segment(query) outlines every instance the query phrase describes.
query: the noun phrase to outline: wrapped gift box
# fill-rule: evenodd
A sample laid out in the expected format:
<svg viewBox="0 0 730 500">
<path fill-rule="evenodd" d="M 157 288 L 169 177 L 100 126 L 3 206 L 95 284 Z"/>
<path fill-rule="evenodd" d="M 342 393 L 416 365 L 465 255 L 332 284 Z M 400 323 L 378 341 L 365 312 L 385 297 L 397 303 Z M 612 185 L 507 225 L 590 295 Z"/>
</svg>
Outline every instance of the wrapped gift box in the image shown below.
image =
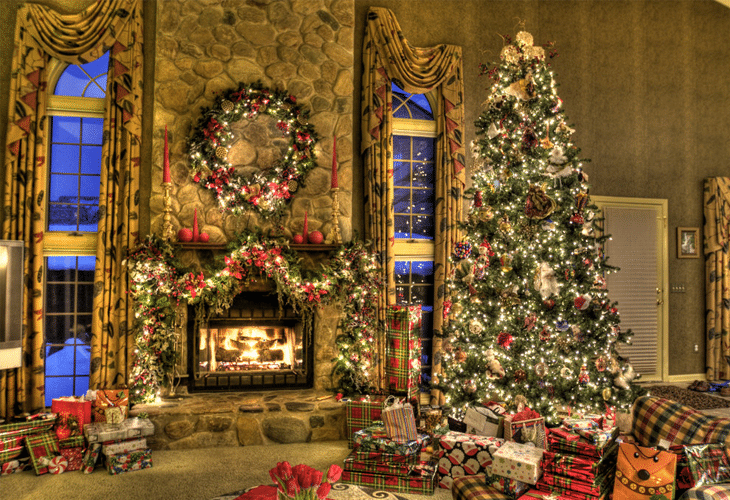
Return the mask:
<svg viewBox="0 0 730 500">
<path fill-rule="evenodd" d="M 83 468 L 84 448 L 82 447 L 76 447 L 72 448 L 60 448 L 60 454 L 66 459 L 68 464 L 66 470 L 69 471 L 81 470 Z"/>
<path fill-rule="evenodd" d="M 430 436 L 426 434 L 420 434 L 416 440 L 403 442 L 398 442 L 388 438 L 383 425 L 373 425 L 364 429 L 355 432 L 353 436 L 353 447 L 359 451 L 377 451 L 394 454 L 410 456 L 418 454 L 423 446 L 427 444 L 430 440 Z"/>
<path fill-rule="evenodd" d="M 494 487 L 486 484 L 482 475 L 477 476 L 467 476 L 455 479 L 451 491 L 452 500 L 515 500 L 514 496 L 509 495 Z"/>
<path fill-rule="evenodd" d="M 463 422 L 467 427 L 467 432 L 474 434 L 487 436 L 502 437 L 504 432 L 503 428 L 504 416 L 491 408 L 480 406 L 475 407 L 469 407 L 465 413 Z"/>
<path fill-rule="evenodd" d="M 137 437 L 149 436 L 154 434 L 154 425 L 149 419 L 139 418 L 130 418 L 125 420 L 120 424 L 99 423 L 101 422 L 89 424 L 84 427 L 84 433 L 89 443 L 99 443 L 107 441 L 111 441 L 124 440 Z"/>
<path fill-rule="evenodd" d="M 561 494 L 557 491 L 553 492 L 548 492 L 539 490 L 535 488 L 530 490 L 518 498 L 518 500 L 579 500 L 572 496 L 568 496 Z M 605 500 L 608 496 L 608 492 L 605 492 L 598 500 Z"/>
<path fill-rule="evenodd" d="M 542 473 L 542 468 L 541 463 L 544 450 L 534 446 L 507 441 L 502 446 L 498 448 L 494 454 L 492 465 L 492 474 L 509 478 L 533 485 L 537 482 Z"/>
<path fill-rule="evenodd" d="M 409 399 L 418 393 L 421 376 L 421 340 L 422 314 L 421 305 L 406 306 L 402 305 L 393 305 L 388 308 L 386 315 L 386 377 L 388 391 L 394 394 L 405 394 Z"/>
<path fill-rule="evenodd" d="M 151 454 L 152 450 L 148 449 L 140 450 L 108 456 L 106 458 L 106 467 L 110 474 L 114 475 L 126 472 L 140 470 L 152 467 L 152 458 Z"/>
<path fill-rule="evenodd" d="M 404 476 L 363 472 L 358 472 L 343 470 L 341 478 L 342 483 L 354 484 L 377 489 L 405 493 L 413 493 L 425 495 L 432 495 L 436 485 L 436 472 L 435 467 L 429 472 L 424 470 L 423 475 L 417 476 L 412 475 Z"/>
<path fill-rule="evenodd" d="M 402 464 L 416 464 L 419 462 L 419 458 L 418 454 L 408 455 L 402 455 L 376 451 L 363 451 L 358 449 L 352 451 L 348 457 L 355 461 L 384 462 Z"/>
<path fill-rule="evenodd" d="M 46 418 L 38 420 L 22 422 L 17 422 L 0 425 L 0 443 L 5 442 L 20 437 L 21 441 L 25 435 L 38 434 L 51 430 L 55 423 L 55 414 L 52 418 Z M 17 444 L 9 446 L 12 447 L 17 446 Z"/>
<path fill-rule="evenodd" d="M 599 495 L 593 495 L 579 492 L 570 488 L 563 488 L 554 486 L 550 486 L 540 482 L 535 485 L 537 491 L 541 492 L 547 495 L 553 494 L 567 499 L 568 500 L 600 500 L 607 497 L 611 488 L 607 488 Z"/>
<path fill-rule="evenodd" d="M 57 414 L 55 429 L 57 435 L 59 439 L 63 439 L 74 436 L 83 435 L 83 428 L 85 424 L 91 423 L 91 412 L 92 402 L 81 398 L 72 396 L 53 399 L 51 408 L 53 413 Z"/>
<path fill-rule="evenodd" d="M 494 437 L 469 434 L 453 431 L 449 431 L 440 438 L 439 442 L 438 463 L 439 487 L 450 489 L 454 478 L 485 473 L 487 468 L 492 462 L 495 451 L 504 443 L 503 439 Z"/>
<path fill-rule="evenodd" d="M 385 397 L 375 397 L 360 401 L 346 401 L 346 433 L 349 447 L 352 448 L 354 444 L 354 433 L 370 426 L 375 422 L 380 421 Z"/>
<path fill-rule="evenodd" d="M 124 417 L 128 414 L 129 398 L 129 393 L 128 389 L 104 389 L 96 391 L 96 399 L 92 407 L 93 411 L 93 422 L 106 422 L 106 408 L 113 407 L 120 408 Z"/>
<path fill-rule="evenodd" d="M 543 449 L 548 449 L 547 432 L 543 417 L 524 419 L 519 419 L 519 415 L 505 415 L 503 425 L 504 437 L 506 441 L 513 441 L 524 444 L 530 442 L 536 446 Z"/>
<path fill-rule="evenodd" d="M 93 472 L 99 457 L 101 451 L 102 443 L 90 443 L 84 455 L 82 469 L 85 474 L 89 474 Z"/>
<path fill-rule="evenodd" d="M 601 476 L 613 471 L 615 467 L 618 448 L 618 443 L 614 443 L 611 449 L 606 452 L 602 458 L 598 459 L 574 455 L 565 454 L 548 451 L 544 451 L 542 464 L 544 473 L 548 473 L 555 474 L 587 482 L 592 482 Z"/>
<path fill-rule="evenodd" d="M 418 455 L 415 455 L 406 462 L 394 462 L 366 460 L 359 460 L 351 453 L 344 461 L 343 469 L 355 472 L 364 472 L 378 474 L 383 474 L 405 476 L 421 476 L 423 470 L 427 470 L 429 474 L 435 470 L 435 463 L 423 461 L 419 460 Z"/>
<path fill-rule="evenodd" d="M 608 473 L 599 477 L 592 481 L 583 481 L 563 476 L 550 473 L 543 473 L 543 475 L 537 483 L 536 487 L 541 490 L 546 490 L 550 488 L 559 488 L 562 490 L 570 490 L 578 494 L 585 494 L 595 496 L 600 496 L 604 491 L 612 486 L 614 478 L 613 474 Z"/>
<path fill-rule="evenodd" d="M 516 498 L 526 492 L 531 488 L 531 485 L 514 479 L 501 476 L 493 475 L 491 472 L 491 464 L 485 473 L 485 484 L 494 488 L 507 495 L 511 498 Z"/>
<path fill-rule="evenodd" d="M 147 448 L 147 440 L 144 438 L 133 438 L 133 439 L 102 444 L 102 452 L 105 456 L 126 453 L 133 451 Z"/>
<path fill-rule="evenodd" d="M 60 455 L 58 444 L 58 439 L 55 433 L 51 431 L 47 431 L 40 434 L 25 436 L 25 445 L 29 453 L 33 467 L 37 475 L 41 475 L 50 472 L 49 466 L 54 458 Z"/>
<path fill-rule="evenodd" d="M 8 448 L 0 451 L 0 463 L 5 463 L 14 460 L 19 457 L 25 446 L 21 445 L 12 448 Z"/>
<path fill-rule="evenodd" d="M 619 431 L 615 426 L 611 431 L 600 431 L 581 433 L 582 434 L 567 431 L 561 428 L 557 428 L 549 429 L 548 438 L 548 447 L 549 451 L 582 456 L 592 458 L 600 458 L 613 449 L 614 444 Z"/>
</svg>

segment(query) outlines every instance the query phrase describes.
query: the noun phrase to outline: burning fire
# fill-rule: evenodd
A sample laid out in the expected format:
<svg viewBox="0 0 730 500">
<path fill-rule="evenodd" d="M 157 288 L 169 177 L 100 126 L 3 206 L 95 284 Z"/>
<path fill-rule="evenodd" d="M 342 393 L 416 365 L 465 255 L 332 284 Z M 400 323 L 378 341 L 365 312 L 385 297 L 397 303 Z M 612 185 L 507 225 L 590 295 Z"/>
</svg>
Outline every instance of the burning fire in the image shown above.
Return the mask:
<svg viewBox="0 0 730 500">
<path fill-rule="evenodd" d="M 230 371 L 284 369 L 292 368 L 296 364 L 295 351 L 301 348 L 301 344 L 297 345 L 296 334 L 292 328 L 277 325 L 272 327 L 250 326 L 214 329 L 201 329 L 199 346 L 200 352 L 200 366 L 211 371 Z"/>
</svg>

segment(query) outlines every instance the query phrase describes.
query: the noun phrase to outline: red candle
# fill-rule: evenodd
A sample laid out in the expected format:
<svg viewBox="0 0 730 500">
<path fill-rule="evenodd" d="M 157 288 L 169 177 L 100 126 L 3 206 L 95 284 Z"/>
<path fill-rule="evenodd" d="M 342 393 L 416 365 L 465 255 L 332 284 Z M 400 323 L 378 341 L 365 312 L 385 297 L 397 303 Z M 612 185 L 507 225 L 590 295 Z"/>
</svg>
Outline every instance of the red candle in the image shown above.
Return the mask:
<svg viewBox="0 0 730 500">
<path fill-rule="evenodd" d="M 334 137 L 333 146 L 332 164 L 331 183 L 331 188 L 333 189 L 338 188 L 337 162 L 336 145 L 336 136 Z"/>
<path fill-rule="evenodd" d="M 194 211 L 193 228 L 193 236 L 192 241 L 196 243 L 199 239 L 198 217 L 197 213 L 197 209 L 196 207 Z"/>
<path fill-rule="evenodd" d="M 305 212 L 302 237 L 303 239 L 303 243 L 308 243 L 308 224 L 307 213 L 305 210 Z"/>
<path fill-rule="evenodd" d="M 163 173 L 163 183 L 170 183 L 171 181 L 169 159 L 169 152 L 168 139 L 167 126 L 165 126 L 164 147 Z"/>
</svg>

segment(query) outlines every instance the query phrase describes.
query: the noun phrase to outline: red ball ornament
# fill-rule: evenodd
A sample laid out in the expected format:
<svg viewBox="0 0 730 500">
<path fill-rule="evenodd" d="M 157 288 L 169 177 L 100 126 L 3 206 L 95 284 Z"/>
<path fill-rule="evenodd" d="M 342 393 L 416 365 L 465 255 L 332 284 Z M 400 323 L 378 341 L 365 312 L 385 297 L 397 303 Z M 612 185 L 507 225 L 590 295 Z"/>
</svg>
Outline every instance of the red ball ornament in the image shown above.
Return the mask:
<svg viewBox="0 0 730 500">
<path fill-rule="evenodd" d="M 178 240 L 181 242 L 188 242 L 192 241 L 193 235 L 193 233 L 191 229 L 187 228 L 183 228 L 179 230 L 178 235 Z"/>
<path fill-rule="evenodd" d="M 293 236 L 292 241 L 295 244 L 302 244 L 303 242 L 303 237 L 301 234 L 297 234 Z"/>
<path fill-rule="evenodd" d="M 202 243 L 206 243 L 209 242 L 210 237 L 208 233 L 204 232 L 199 234 L 198 241 Z"/>
<path fill-rule="evenodd" d="M 324 238 L 323 234 L 319 231 L 312 231 L 308 236 L 308 242 L 312 244 L 319 244 L 323 243 L 324 239 Z"/>
</svg>

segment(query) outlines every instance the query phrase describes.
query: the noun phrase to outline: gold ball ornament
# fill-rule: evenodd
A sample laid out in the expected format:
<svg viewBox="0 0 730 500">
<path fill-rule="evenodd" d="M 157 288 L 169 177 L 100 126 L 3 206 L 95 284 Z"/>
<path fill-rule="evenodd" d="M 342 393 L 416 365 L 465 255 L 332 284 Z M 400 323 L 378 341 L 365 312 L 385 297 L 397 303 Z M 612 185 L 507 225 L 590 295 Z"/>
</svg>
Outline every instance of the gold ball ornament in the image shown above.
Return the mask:
<svg viewBox="0 0 730 500">
<path fill-rule="evenodd" d="M 520 57 L 519 51 L 515 46 L 511 45 L 507 45 L 502 49 L 500 57 L 506 62 L 510 64 L 516 64 L 519 60 L 519 55 Z"/>
<path fill-rule="evenodd" d="M 527 46 L 532 46 L 533 44 L 533 37 L 530 32 L 523 31 L 521 31 L 517 33 L 516 38 L 516 42 L 522 45 Z"/>
<path fill-rule="evenodd" d="M 223 100 L 221 103 L 221 109 L 225 112 L 227 113 L 233 111 L 234 107 L 234 103 L 232 101 L 228 100 Z"/>
<path fill-rule="evenodd" d="M 290 193 L 293 193 L 297 191 L 298 189 L 298 182 L 295 180 L 290 180 L 288 183 L 288 189 Z"/>
<path fill-rule="evenodd" d="M 454 303 L 452 307 L 452 313 L 456 315 L 460 315 L 463 311 L 463 305 L 460 303 Z"/>
<path fill-rule="evenodd" d="M 565 379 L 568 379 L 572 377 L 572 371 L 567 367 L 565 366 L 561 368 L 560 372 L 560 376 Z"/>
<path fill-rule="evenodd" d="M 606 401 L 610 400 L 612 396 L 612 392 L 611 388 L 604 388 L 602 392 L 602 396 L 604 400 L 605 401 Z"/>
<path fill-rule="evenodd" d="M 225 147 L 221 146 L 218 146 L 215 151 L 216 157 L 220 158 L 221 159 L 226 159 L 227 157 L 228 151 Z"/>
</svg>

